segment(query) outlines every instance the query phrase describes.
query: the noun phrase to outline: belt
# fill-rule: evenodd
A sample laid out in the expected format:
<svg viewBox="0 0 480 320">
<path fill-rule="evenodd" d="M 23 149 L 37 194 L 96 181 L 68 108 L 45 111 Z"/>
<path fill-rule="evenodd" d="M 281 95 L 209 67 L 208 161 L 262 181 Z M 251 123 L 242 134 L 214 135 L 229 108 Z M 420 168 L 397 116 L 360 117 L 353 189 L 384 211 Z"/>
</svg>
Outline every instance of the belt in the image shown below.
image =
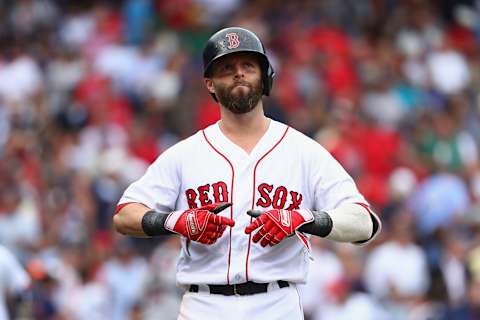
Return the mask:
<svg viewBox="0 0 480 320">
<path fill-rule="evenodd" d="M 239 284 L 227 285 L 208 285 L 209 290 L 211 294 L 219 294 L 227 296 L 238 295 L 250 295 L 259 293 L 263 293 L 267 292 L 269 283 L 257 283 L 250 281 L 243 283 Z M 199 292 L 199 285 L 191 284 L 188 291 L 193 293 Z M 280 280 L 277 281 L 279 288 L 289 287 L 289 283 L 286 281 Z"/>
</svg>

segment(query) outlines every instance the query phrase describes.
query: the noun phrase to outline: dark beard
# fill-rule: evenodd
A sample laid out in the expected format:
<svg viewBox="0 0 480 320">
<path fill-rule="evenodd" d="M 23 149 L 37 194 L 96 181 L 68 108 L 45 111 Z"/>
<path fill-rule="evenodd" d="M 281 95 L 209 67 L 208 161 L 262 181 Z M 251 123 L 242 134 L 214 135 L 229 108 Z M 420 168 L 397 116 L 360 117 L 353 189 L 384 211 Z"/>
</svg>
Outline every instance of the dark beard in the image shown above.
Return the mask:
<svg viewBox="0 0 480 320">
<path fill-rule="evenodd" d="M 216 96 L 221 104 L 233 113 L 236 114 L 243 114 L 248 112 L 254 109 L 258 102 L 261 98 L 263 90 L 261 80 L 255 86 L 249 83 L 243 81 L 239 81 L 228 87 L 220 86 L 215 88 L 216 92 Z M 232 93 L 234 87 L 239 84 L 244 85 L 250 88 L 249 92 L 247 94 L 234 96 Z"/>
</svg>

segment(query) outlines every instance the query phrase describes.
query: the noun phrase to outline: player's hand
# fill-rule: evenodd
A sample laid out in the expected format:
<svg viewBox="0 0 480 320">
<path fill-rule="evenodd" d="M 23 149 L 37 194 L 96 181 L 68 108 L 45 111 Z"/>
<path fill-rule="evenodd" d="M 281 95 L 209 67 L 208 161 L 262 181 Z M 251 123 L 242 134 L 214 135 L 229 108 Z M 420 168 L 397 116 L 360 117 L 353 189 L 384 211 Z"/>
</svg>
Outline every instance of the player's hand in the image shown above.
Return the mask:
<svg viewBox="0 0 480 320">
<path fill-rule="evenodd" d="M 303 225 L 314 220 L 313 214 L 308 210 L 292 210 L 272 209 L 259 214 L 258 211 L 251 210 L 246 213 L 255 218 L 252 223 L 245 228 L 245 233 L 250 234 L 255 230 L 259 229 L 253 237 L 252 239 L 254 243 L 260 242 L 261 246 L 264 247 L 267 245 L 273 246 L 281 242 L 286 237 L 292 235 Z"/>
<path fill-rule="evenodd" d="M 213 203 L 199 208 L 186 210 L 185 212 L 177 211 L 170 213 L 165 222 L 165 228 L 183 236 L 190 240 L 206 244 L 213 244 L 222 236 L 227 226 L 233 227 L 235 223 L 231 218 L 216 215 L 221 211 L 232 205 L 230 203 Z"/>
</svg>

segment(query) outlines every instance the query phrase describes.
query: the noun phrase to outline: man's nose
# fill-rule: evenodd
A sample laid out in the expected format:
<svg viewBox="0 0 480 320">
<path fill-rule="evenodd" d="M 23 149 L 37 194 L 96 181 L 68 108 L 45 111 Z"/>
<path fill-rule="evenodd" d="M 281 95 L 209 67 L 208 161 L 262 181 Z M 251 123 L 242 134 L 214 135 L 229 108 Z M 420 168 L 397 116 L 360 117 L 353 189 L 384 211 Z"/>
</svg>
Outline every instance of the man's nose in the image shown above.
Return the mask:
<svg viewBox="0 0 480 320">
<path fill-rule="evenodd" d="M 235 73 L 235 77 L 239 78 L 242 77 L 243 79 L 244 75 L 244 71 L 240 64 L 234 66 L 235 70 L 234 68 Z"/>
</svg>

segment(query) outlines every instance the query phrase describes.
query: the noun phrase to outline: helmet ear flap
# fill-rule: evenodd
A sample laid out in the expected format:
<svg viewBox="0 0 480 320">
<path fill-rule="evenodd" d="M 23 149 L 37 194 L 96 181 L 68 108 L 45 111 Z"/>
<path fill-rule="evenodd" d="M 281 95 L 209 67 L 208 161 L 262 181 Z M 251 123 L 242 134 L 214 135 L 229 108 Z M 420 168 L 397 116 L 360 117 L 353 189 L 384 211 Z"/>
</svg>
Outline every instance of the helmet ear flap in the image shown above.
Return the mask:
<svg viewBox="0 0 480 320">
<path fill-rule="evenodd" d="M 275 77 L 275 73 L 270 63 L 268 63 L 268 67 L 264 76 L 263 74 L 263 81 L 264 85 L 263 89 L 263 93 L 265 96 L 269 96 L 273 85 L 273 81 Z"/>
</svg>

